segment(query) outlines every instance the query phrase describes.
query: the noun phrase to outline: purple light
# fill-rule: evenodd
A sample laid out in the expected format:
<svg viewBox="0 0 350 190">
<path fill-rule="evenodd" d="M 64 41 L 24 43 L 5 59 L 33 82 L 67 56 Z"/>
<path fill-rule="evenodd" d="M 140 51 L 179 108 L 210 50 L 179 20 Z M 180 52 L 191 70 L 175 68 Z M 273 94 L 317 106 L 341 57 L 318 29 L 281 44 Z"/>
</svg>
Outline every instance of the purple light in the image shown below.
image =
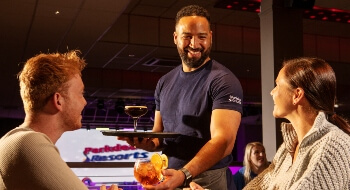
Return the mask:
<svg viewBox="0 0 350 190">
<path fill-rule="evenodd" d="M 239 169 L 243 166 L 230 166 L 229 169 L 231 170 L 232 174 L 235 174 L 238 170 L 239 172 Z"/>
</svg>

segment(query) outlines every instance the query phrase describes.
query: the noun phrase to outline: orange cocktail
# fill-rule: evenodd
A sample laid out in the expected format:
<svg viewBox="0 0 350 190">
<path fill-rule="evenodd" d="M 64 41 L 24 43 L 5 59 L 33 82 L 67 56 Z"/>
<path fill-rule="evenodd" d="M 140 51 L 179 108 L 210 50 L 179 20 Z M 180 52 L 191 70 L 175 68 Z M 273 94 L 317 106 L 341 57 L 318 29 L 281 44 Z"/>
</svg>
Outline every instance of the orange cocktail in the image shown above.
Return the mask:
<svg viewBox="0 0 350 190">
<path fill-rule="evenodd" d="M 141 183 L 143 185 L 153 185 L 158 183 L 163 180 L 163 176 L 161 172 L 162 169 L 166 169 L 168 164 L 168 160 L 165 154 L 160 155 L 156 153 L 152 155 L 151 159 L 137 159 L 134 166 L 134 175 L 137 181 Z"/>
</svg>

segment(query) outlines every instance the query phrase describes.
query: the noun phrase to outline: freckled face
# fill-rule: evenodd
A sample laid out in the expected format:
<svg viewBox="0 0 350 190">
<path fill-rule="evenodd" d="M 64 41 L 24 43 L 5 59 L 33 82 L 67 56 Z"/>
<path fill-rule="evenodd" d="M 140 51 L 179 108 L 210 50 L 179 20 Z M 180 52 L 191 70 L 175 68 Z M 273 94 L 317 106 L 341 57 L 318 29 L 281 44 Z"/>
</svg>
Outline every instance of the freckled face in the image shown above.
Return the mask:
<svg viewBox="0 0 350 190">
<path fill-rule="evenodd" d="M 284 68 L 282 68 L 278 75 L 276 79 L 276 85 L 274 89 L 270 93 L 272 97 L 274 102 L 274 106 L 273 115 L 276 118 L 286 118 L 286 116 L 290 113 L 291 113 L 293 106 L 292 91 L 287 82 L 285 76 L 284 72 Z"/>
<path fill-rule="evenodd" d="M 198 68 L 209 59 L 209 55 L 211 50 L 212 42 L 212 32 L 210 29 L 209 22 L 204 17 L 196 16 L 188 16 L 180 19 L 176 27 L 176 31 L 174 33 L 174 42 L 177 46 L 178 51 L 183 63 L 190 68 Z"/>
</svg>

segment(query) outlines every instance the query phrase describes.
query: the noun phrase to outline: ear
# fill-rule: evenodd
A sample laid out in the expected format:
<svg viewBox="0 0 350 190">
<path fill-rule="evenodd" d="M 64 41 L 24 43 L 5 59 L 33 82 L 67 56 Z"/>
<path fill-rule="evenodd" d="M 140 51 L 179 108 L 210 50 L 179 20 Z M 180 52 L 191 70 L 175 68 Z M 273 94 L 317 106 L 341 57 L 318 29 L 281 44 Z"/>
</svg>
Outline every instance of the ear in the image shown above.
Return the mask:
<svg viewBox="0 0 350 190">
<path fill-rule="evenodd" d="M 213 36 L 213 32 L 211 31 L 210 30 L 211 42 L 212 43 Z"/>
<path fill-rule="evenodd" d="M 293 100 L 293 105 L 295 105 L 299 103 L 300 103 L 300 102 L 304 97 L 304 91 L 303 89 L 298 87 L 298 89 L 297 87 L 294 91 Z"/>
<path fill-rule="evenodd" d="M 56 109 L 60 111 L 62 111 L 63 108 L 62 107 L 63 102 L 64 104 L 64 99 L 62 95 L 61 94 L 56 92 L 53 97 L 53 104 Z"/>
<path fill-rule="evenodd" d="M 175 31 L 173 34 L 173 36 L 174 44 L 177 45 L 177 35 Z"/>
</svg>

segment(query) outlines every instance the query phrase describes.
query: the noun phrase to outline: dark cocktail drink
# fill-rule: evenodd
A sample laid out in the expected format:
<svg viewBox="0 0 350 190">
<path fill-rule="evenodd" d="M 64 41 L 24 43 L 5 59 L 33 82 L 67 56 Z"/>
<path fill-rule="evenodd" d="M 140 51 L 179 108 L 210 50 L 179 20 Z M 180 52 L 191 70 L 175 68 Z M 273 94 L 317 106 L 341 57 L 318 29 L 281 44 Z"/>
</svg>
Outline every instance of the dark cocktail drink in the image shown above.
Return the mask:
<svg viewBox="0 0 350 190">
<path fill-rule="evenodd" d="M 125 113 L 134 118 L 138 118 L 146 114 L 148 110 L 146 106 L 125 106 Z"/>
<path fill-rule="evenodd" d="M 136 133 L 137 129 L 137 122 L 138 118 L 144 115 L 148 112 L 148 110 L 146 106 L 125 106 L 125 113 L 132 117 L 134 121 L 134 130 Z"/>
</svg>

